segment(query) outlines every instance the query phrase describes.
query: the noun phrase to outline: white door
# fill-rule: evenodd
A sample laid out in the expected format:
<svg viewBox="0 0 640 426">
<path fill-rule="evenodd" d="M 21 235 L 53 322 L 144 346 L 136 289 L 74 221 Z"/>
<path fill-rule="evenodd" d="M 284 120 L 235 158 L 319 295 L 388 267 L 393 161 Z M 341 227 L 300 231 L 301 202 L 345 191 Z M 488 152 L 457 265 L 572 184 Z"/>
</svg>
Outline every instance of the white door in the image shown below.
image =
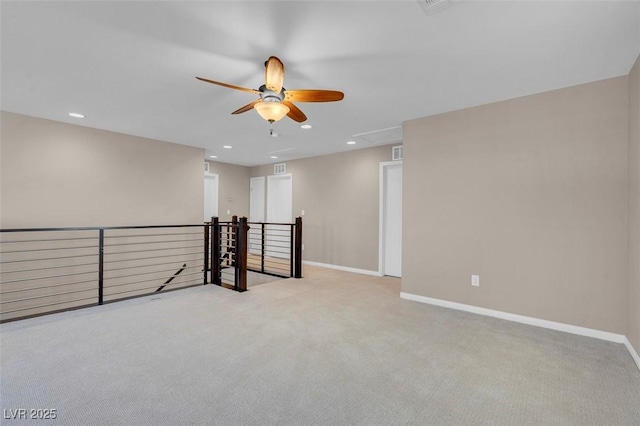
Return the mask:
<svg viewBox="0 0 640 426">
<path fill-rule="evenodd" d="M 212 217 L 218 216 L 218 174 L 205 174 L 204 181 L 204 221 L 210 221 Z"/>
<path fill-rule="evenodd" d="M 292 223 L 292 175 L 290 174 L 272 175 L 267 177 L 267 223 Z M 287 233 L 290 228 L 279 226 L 267 226 L 266 231 L 267 234 L 266 243 L 267 248 L 266 255 L 275 257 L 288 258 L 289 254 L 290 237 Z"/>
<path fill-rule="evenodd" d="M 249 222 L 264 222 L 265 210 L 265 177 L 256 177 L 250 179 L 250 207 Z M 250 253 L 259 255 L 261 252 L 262 240 L 261 242 L 262 234 L 261 227 L 258 225 L 250 225 L 248 239 L 249 237 L 249 249 Z"/>
<path fill-rule="evenodd" d="M 382 206 L 382 236 L 383 240 L 382 249 L 383 256 L 382 263 L 382 271 L 383 275 L 388 275 L 397 277 L 401 277 L 402 253 L 402 163 L 393 163 L 382 165 L 382 180 L 381 184 L 383 189 Z"/>
<path fill-rule="evenodd" d="M 291 223 L 292 219 L 292 175 L 290 174 L 272 175 L 267 177 L 267 222 L 274 223 Z"/>
<path fill-rule="evenodd" d="M 250 211 L 249 222 L 264 222 L 265 208 L 265 177 L 255 177 L 250 179 Z"/>
</svg>

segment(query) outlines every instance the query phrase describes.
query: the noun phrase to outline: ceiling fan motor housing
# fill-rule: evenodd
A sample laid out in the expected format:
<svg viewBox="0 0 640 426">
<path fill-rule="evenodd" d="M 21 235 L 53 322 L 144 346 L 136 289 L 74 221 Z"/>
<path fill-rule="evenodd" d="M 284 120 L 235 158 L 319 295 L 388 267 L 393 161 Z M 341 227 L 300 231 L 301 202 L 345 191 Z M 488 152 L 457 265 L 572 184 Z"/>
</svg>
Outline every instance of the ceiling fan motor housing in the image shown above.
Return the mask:
<svg viewBox="0 0 640 426">
<path fill-rule="evenodd" d="M 278 93 L 269 89 L 267 89 L 265 85 L 259 87 L 260 97 L 264 102 L 282 102 L 285 97 L 285 90 L 284 88 Z"/>
</svg>

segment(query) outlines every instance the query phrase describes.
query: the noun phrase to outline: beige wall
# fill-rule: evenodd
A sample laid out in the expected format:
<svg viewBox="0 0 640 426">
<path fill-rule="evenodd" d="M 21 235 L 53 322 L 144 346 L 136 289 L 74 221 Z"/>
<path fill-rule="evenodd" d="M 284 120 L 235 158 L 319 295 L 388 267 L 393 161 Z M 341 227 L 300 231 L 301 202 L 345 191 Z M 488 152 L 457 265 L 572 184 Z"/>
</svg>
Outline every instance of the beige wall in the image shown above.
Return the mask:
<svg viewBox="0 0 640 426">
<path fill-rule="evenodd" d="M 629 76 L 629 194 L 628 215 L 629 219 L 628 272 L 629 287 L 628 292 L 628 305 L 627 336 L 637 352 L 640 353 L 640 56 L 634 66 Z"/>
<path fill-rule="evenodd" d="M 607 80 L 410 121 L 404 124 L 403 261 L 402 291 L 415 294 L 622 334 L 627 329 L 627 253 L 628 85 L 627 76 Z M 480 274 L 480 288 L 470 286 L 470 274 Z"/>
<path fill-rule="evenodd" d="M 210 165 L 210 173 L 217 174 L 219 182 L 218 195 L 218 217 L 223 221 L 231 220 L 232 215 L 237 215 L 238 217 L 249 216 L 249 190 L 250 168 L 242 166 L 235 165 L 211 161 L 208 161 Z M 230 211 L 229 215 L 226 211 Z"/>
<path fill-rule="evenodd" d="M 304 260 L 373 271 L 378 271 L 379 183 L 379 162 L 391 161 L 391 145 L 387 145 L 286 162 L 287 171 L 293 174 L 293 204 L 294 216 L 301 216 L 301 211 L 305 210 L 303 221 Z M 250 172 L 252 177 L 273 175 L 273 165 L 253 167 Z"/>
<path fill-rule="evenodd" d="M 1 224 L 2 228 L 31 227 L 104 226 L 150 224 L 201 223 L 203 207 L 203 181 L 202 164 L 204 152 L 200 149 L 10 113 L 2 111 L 1 156 Z M 378 270 L 378 195 L 379 163 L 391 159 L 390 145 L 287 162 L 287 171 L 293 173 L 294 217 L 305 211 L 304 224 L 305 260 L 374 271 Z M 210 161 L 210 172 L 219 175 L 219 217 L 227 221 L 231 215 L 249 216 L 249 177 L 273 175 L 273 165 L 251 168 Z"/>
<path fill-rule="evenodd" d="M 203 150 L 185 146 L 5 112 L 1 112 L 1 180 L 0 195 L 2 228 L 140 225 L 201 223 L 203 208 Z"/>
</svg>

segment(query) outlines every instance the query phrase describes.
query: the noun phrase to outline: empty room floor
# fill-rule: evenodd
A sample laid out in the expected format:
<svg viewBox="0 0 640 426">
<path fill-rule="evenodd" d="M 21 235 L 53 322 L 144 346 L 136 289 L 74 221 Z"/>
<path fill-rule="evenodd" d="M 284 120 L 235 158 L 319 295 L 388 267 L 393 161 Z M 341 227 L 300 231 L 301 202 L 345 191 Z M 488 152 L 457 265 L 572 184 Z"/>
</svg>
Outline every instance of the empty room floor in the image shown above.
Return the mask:
<svg viewBox="0 0 640 426">
<path fill-rule="evenodd" d="M 99 424 L 344 425 L 400 424 L 497 425 L 583 424 L 598 425 L 640 425 L 640 372 L 623 345 L 399 299 L 400 281 L 390 277 L 379 278 L 306 266 L 303 280 L 290 279 L 259 285 L 242 294 L 211 285 L 0 325 L 0 361 L 2 425 L 27 423 L 77 425 Z M 46 421 L 6 419 L 20 410 L 55 410 L 55 419 Z"/>
</svg>

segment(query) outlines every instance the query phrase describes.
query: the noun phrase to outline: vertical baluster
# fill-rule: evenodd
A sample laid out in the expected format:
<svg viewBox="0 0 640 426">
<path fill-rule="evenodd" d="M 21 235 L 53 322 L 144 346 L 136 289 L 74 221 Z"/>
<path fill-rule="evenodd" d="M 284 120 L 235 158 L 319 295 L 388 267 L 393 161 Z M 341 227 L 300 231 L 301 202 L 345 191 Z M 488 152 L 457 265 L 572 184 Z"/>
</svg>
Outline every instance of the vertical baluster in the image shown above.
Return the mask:
<svg viewBox="0 0 640 426">
<path fill-rule="evenodd" d="M 99 232 L 99 260 L 98 283 L 98 304 L 102 305 L 104 301 L 104 256 L 104 229 L 100 227 Z"/>
<path fill-rule="evenodd" d="M 295 222 L 295 269 L 294 278 L 302 278 L 302 217 L 296 217 Z"/>
<path fill-rule="evenodd" d="M 212 220 L 211 251 L 211 279 L 212 283 L 221 286 L 221 274 L 220 265 L 221 261 L 220 256 L 220 242 L 221 230 L 218 217 L 212 217 L 211 222 Z"/>
<path fill-rule="evenodd" d="M 204 280 L 203 284 L 208 284 L 209 280 L 208 273 L 210 268 L 209 265 L 209 253 L 210 253 L 209 249 L 210 245 L 209 241 L 210 235 L 210 230 L 211 224 L 205 223 L 204 226 L 204 263 L 203 267 L 204 275 Z"/>
<path fill-rule="evenodd" d="M 236 231 L 235 258 L 235 289 L 241 292 L 246 291 L 247 287 L 247 236 L 249 227 L 248 226 L 246 217 L 242 217 L 237 225 Z"/>
<path fill-rule="evenodd" d="M 263 223 L 261 223 L 261 272 L 264 273 L 265 271 L 265 240 L 266 232 L 265 227 L 267 226 Z"/>
<path fill-rule="evenodd" d="M 289 225 L 290 237 L 289 245 L 290 257 L 289 261 L 290 263 L 290 277 L 294 276 L 295 254 L 294 245 L 295 227 L 294 223 Z"/>
</svg>

